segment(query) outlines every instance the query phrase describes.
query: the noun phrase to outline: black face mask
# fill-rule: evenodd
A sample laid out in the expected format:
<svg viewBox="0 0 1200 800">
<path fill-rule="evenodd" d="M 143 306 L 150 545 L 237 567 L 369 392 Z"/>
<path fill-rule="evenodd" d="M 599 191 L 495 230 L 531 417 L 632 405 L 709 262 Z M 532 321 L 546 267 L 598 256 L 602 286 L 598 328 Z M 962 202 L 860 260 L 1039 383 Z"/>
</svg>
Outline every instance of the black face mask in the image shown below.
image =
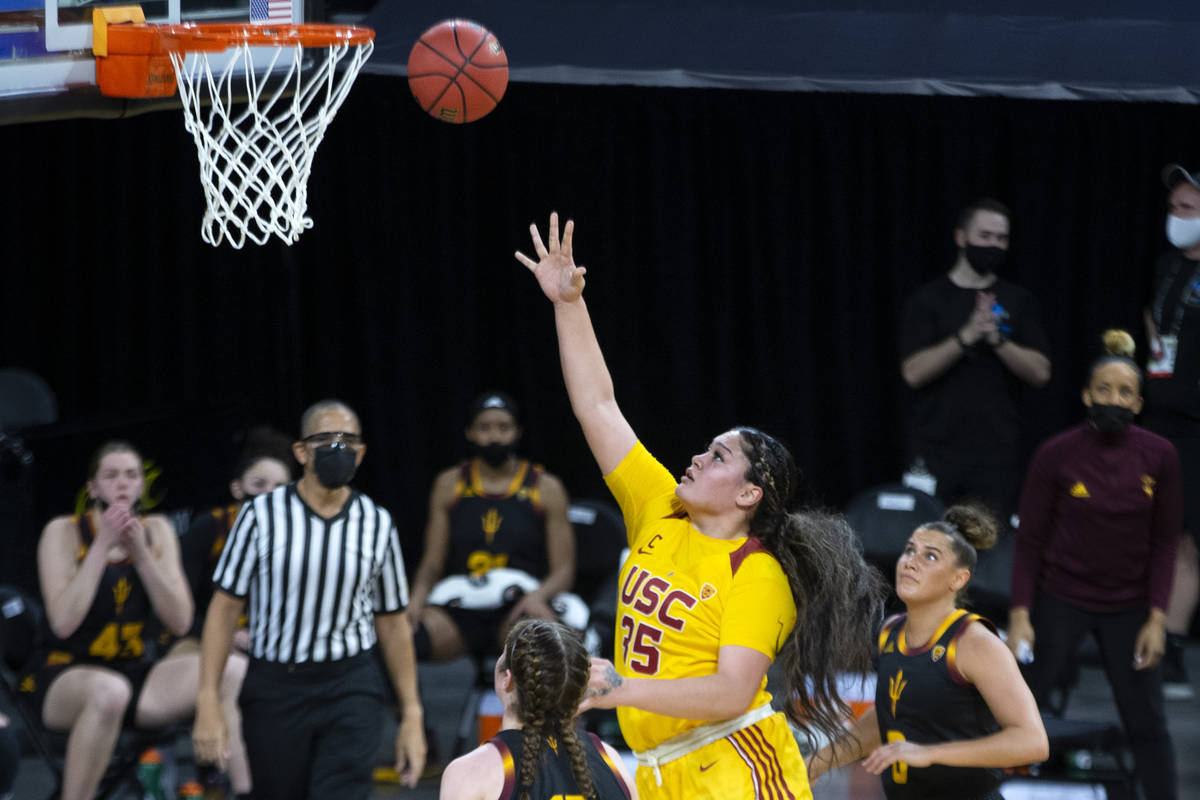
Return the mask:
<svg viewBox="0 0 1200 800">
<path fill-rule="evenodd" d="M 475 455 L 491 467 L 496 468 L 501 466 L 515 453 L 516 442 L 506 444 L 498 443 L 491 443 L 484 445 L 473 444 L 472 448 Z"/>
<path fill-rule="evenodd" d="M 1124 432 L 1135 416 L 1133 411 L 1129 408 L 1108 404 L 1093 403 L 1088 409 L 1088 419 L 1100 433 L 1112 435 Z"/>
<path fill-rule="evenodd" d="M 338 489 L 349 483 L 353 478 L 356 471 L 356 451 L 340 442 L 336 442 L 332 444 L 314 449 L 313 453 L 314 461 L 313 465 L 315 474 L 319 482 L 327 489 Z"/>
<path fill-rule="evenodd" d="M 965 247 L 965 255 L 968 262 L 974 271 L 981 276 L 998 273 L 1006 260 L 1007 254 L 1006 250 L 993 246 L 980 246 L 967 243 Z"/>
</svg>

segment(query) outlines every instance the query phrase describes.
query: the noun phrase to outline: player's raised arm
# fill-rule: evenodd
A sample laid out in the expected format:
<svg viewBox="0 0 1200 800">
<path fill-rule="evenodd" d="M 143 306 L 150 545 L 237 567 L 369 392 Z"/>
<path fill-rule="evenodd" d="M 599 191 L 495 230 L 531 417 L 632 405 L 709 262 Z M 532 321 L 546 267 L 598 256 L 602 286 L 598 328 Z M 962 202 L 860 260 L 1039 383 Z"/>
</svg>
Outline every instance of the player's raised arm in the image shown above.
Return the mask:
<svg viewBox="0 0 1200 800">
<path fill-rule="evenodd" d="M 543 241 L 535 223 L 530 228 L 536 261 L 519 251 L 514 255 L 533 273 L 547 298 L 554 304 L 561 365 L 570 401 L 593 455 L 604 474 L 610 473 L 630 451 L 636 442 L 636 435 L 616 404 L 612 381 L 582 296 L 586 270 L 576 265 L 573 258 L 572 244 L 574 224 L 571 219 L 566 222 L 560 239 L 558 214 L 551 212 L 547 240 Z"/>
</svg>

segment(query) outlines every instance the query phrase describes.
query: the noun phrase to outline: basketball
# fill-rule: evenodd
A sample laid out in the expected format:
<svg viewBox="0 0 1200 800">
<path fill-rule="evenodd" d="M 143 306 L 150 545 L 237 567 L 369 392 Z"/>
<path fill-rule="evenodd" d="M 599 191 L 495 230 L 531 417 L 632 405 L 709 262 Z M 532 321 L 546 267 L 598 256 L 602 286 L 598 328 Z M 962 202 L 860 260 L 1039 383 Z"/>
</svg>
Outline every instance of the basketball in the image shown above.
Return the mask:
<svg viewBox="0 0 1200 800">
<path fill-rule="evenodd" d="M 412 94 L 422 109 L 438 120 L 458 124 L 476 121 L 492 111 L 504 95 L 508 80 L 508 67 L 505 53 L 495 36 L 480 24 L 465 19 L 451 19 L 436 24 L 421 35 L 411 51 L 407 65 L 408 81 Z"/>
</svg>

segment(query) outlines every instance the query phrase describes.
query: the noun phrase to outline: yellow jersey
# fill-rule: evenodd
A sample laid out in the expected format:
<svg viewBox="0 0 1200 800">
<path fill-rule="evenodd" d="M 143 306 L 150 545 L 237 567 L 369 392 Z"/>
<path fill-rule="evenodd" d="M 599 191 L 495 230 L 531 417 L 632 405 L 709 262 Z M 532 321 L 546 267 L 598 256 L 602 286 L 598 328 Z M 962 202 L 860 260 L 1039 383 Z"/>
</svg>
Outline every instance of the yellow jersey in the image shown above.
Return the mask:
<svg viewBox="0 0 1200 800">
<path fill-rule="evenodd" d="M 614 659 L 619 675 L 663 680 L 708 675 L 716 673 L 720 648 L 729 644 L 752 648 L 774 659 L 795 624 L 796 611 L 788 581 L 778 561 L 753 537 L 728 540 L 707 537 L 692 525 L 675 496 L 676 480 L 639 442 L 605 480 L 623 512 L 631 554 L 621 568 Z M 618 714 L 624 739 L 635 750 L 644 751 L 705 722 L 669 717 L 634 708 L 619 707 Z M 750 708 L 771 701 L 764 678 Z"/>
</svg>

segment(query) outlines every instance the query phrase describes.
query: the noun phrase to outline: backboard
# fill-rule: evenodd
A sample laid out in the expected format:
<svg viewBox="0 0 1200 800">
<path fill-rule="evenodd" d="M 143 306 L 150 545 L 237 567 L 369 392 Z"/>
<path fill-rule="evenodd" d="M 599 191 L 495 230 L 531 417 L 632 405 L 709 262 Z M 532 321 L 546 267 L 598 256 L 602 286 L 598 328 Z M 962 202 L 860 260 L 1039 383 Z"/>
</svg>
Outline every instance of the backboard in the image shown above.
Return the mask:
<svg viewBox="0 0 1200 800">
<path fill-rule="evenodd" d="M 95 61 L 92 51 L 92 12 L 95 7 L 107 5 L 130 5 L 131 1 L 95 2 L 88 0 L 0 0 L 0 124 L 43 118 L 78 116 L 107 116 L 115 106 L 126 106 L 124 102 L 102 97 L 96 87 Z M 148 22 L 224 22 L 299 23 L 316 20 L 305 20 L 305 0 L 144 0 L 140 4 Z"/>
</svg>

